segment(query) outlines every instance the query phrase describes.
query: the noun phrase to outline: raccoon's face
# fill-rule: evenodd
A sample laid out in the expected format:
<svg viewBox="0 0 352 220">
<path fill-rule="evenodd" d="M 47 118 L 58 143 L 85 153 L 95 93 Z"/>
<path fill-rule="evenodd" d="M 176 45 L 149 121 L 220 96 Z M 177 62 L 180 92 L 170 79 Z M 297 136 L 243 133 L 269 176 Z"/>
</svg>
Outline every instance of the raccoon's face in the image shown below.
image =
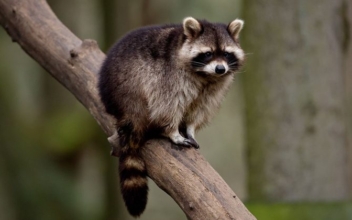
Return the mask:
<svg viewBox="0 0 352 220">
<path fill-rule="evenodd" d="M 188 63 L 193 72 L 207 75 L 218 76 L 222 76 L 237 71 L 244 61 L 244 52 L 240 47 L 238 41 L 239 32 L 240 32 L 243 26 L 243 21 L 237 19 L 231 22 L 227 27 L 222 24 L 214 24 L 203 21 L 199 21 L 193 18 L 189 17 L 184 19 L 183 26 L 186 39 L 180 51 L 179 56 L 184 62 Z"/>
</svg>

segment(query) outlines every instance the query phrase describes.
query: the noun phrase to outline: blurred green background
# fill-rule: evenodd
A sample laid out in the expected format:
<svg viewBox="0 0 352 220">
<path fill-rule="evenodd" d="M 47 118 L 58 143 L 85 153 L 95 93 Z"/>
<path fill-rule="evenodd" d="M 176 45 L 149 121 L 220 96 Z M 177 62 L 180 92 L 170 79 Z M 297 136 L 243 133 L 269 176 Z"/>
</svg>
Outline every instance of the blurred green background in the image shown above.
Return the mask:
<svg viewBox="0 0 352 220">
<path fill-rule="evenodd" d="M 61 21 L 81 39 L 95 39 L 104 53 L 120 37 L 130 30 L 144 25 L 164 23 L 178 23 L 187 16 L 227 23 L 236 18 L 244 18 L 245 28 L 241 35 L 241 44 L 247 54 L 247 63 L 236 78 L 234 84 L 218 114 L 211 124 L 197 135 L 202 153 L 258 219 L 269 220 L 304 219 L 352 219 L 351 187 L 352 141 L 352 0 L 320 0 L 300 1 L 278 0 L 269 1 L 259 0 L 171 0 L 167 1 L 157 0 L 47 0 Z M 93 119 L 77 100 L 14 43 L 4 30 L 0 28 L 0 219 L 8 220 L 21 219 L 130 219 L 122 203 L 118 186 L 117 159 L 109 156 L 109 147 L 104 134 Z M 187 219 L 170 197 L 149 181 L 151 187 L 147 209 L 140 219 L 150 220 L 173 219 Z"/>
</svg>

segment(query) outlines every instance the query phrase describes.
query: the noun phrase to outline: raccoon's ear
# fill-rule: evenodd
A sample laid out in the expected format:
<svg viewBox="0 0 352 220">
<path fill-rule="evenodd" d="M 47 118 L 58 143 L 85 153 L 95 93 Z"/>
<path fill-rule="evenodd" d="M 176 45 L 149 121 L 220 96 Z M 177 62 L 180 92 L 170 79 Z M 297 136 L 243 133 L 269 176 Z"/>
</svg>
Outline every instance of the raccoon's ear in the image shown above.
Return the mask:
<svg viewBox="0 0 352 220">
<path fill-rule="evenodd" d="M 235 20 L 229 23 L 228 28 L 227 26 L 228 31 L 232 37 L 236 40 L 238 40 L 240 31 L 242 30 L 244 23 L 244 21 L 239 19 L 235 19 Z"/>
<path fill-rule="evenodd" d="M 187 37 L 187 38 L 191 39 L 195 38 L 199 36 L 203 28 L 199 21 L 198 21 L 192 17 L 186 17 L 183 21 L 183 27 L 184 33 Z"/>
</svg>

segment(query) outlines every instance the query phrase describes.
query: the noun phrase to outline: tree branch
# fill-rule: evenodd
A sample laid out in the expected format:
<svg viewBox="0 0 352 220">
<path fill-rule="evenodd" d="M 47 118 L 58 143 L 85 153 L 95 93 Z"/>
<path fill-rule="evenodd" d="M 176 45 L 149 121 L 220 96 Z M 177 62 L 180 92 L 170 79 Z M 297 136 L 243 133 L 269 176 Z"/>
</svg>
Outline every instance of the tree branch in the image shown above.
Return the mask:
<svg viewBox="0 0 352 220">
<path fill-rule="evenodd" d="M 34 59 L 73 94 L 90 112 L 108 136 L 112 136 L 109 141 L 114 145 L 117 141 L 114 135 L 114 118 L 106 113 L 98 96 L 97 83 L 97 75 L 101 64 L 105 56 L 103 52 L 99 49 L 96 42 L 92 40 L 81 41 L 60 22 L 47 4 L 45 0 L 0 0 L 0 23 L 12 38 L 16 42 Z M 157 185 L 172 197 L 183 210 L 189 219 L 255 219 L 235 194 L 219 175 L 199 153 L 199 151 L 192 149 L 182 149 L 165 140 L 149 140 L 141 152 L 146 163 L 149 177 L 155 181 Z M 112 154 L 117 155 L 116 150 Z"/>
</svg>

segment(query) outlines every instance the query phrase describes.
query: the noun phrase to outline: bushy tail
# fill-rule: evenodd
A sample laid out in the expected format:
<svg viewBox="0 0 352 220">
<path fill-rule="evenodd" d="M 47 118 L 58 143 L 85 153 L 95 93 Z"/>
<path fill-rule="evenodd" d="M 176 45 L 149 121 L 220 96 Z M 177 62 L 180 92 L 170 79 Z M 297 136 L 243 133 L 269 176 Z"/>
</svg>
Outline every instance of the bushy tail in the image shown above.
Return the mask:
<svg viewBox="0 0 352 220">
<path fill-rule="evenodd" d="M 126 206 L 129 212 L 132 216 L 137 217 L 141 215 L 146 207 L 148 190 L 147 179 L 147 174 L 144 161 L 140 156 L 137 149 L 132 152 L 129 149 L 129 152 L 123 152 L 120 156 L 119 163 L 120 183 L 122 195 Z"/>
</svg>

